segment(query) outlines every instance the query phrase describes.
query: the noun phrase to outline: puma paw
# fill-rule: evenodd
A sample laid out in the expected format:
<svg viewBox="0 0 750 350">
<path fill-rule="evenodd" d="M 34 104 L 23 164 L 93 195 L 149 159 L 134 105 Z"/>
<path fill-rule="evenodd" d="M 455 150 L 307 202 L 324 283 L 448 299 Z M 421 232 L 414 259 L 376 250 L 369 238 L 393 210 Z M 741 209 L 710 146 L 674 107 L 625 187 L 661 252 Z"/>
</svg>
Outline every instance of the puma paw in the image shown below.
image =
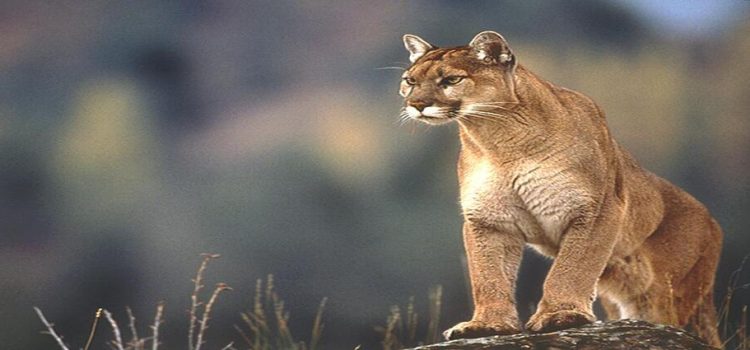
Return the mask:
<svg viewBox="0 0 750 350">
<path fill-rule="evenodd" d="M 538 312 L 534 314 L 526 324 L 526 330 L 538 333 L 555 331 L 579 326 L 592 323 L 596 320 L 593 314 L 575 310 L 561 310 L 559 311 L 543 313 Z"/>
<path fill-rule="evenodd" d="M 481 321 L 471 321 L 462 322 L 443 332 L 443 335 L 446 340 L 451 340 L 465 338 L 477 338 L 495 335 L 503 335 L 519 333 L 521 332 L 518 326 L 510 323 L 502 323 L 498 324 L 494 323 L 488 323 Z"/>
</svg>

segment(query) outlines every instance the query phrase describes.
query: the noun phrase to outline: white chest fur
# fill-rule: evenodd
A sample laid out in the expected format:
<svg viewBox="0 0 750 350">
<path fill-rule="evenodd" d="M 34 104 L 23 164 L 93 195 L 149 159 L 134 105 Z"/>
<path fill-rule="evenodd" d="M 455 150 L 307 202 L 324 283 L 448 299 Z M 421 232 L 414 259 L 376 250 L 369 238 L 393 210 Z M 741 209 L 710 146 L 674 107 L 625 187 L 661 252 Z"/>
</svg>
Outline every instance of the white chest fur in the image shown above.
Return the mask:
<svg viewBox="0 0 750 350">
<path fill-rule="evenodd" d="M 503 230 L 513 230 L 524 235 L 527 241 L 532 244 L 551 245 L 554 250 L 558 247 L 562 233 L 577 211 L 589 198 L 577 178 L 571 171 L 531 162 L 510 168 L 499 169 L 489 160 L 484 159 L 467 170 L 461 184 L 461 203 L 464 214 L 467 218 L 476 219 Z"/>
</svg>

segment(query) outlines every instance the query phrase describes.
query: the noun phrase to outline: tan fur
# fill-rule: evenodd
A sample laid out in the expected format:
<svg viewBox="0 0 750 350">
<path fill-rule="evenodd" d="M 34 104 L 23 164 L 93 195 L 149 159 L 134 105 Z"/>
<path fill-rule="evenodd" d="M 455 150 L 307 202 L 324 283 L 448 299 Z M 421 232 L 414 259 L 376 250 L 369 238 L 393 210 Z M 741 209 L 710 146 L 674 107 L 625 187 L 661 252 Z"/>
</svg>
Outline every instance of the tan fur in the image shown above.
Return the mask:
<svg viewBox="0 0 750 350">
<path fill-rule="evenodd" d="M 448 339 L 521 332 L 514 299 L 516 276 L 524 243 L 555 260 L 543 286 L 543 298 L 525 328 L 531 332 L 544 332 L 594 322 L 592 303 L 598 294 L 611 318 L 634 318 L 683 327 L 694 332 L 713 345 L 720 346 L 712 291 L 714 276 L 720 253 L 722 238 L 721 229 L 702 204 L 682 190 L 640 167 L 633 158 L 612 139 L 600 108 L 586 95 L 553 85 L 518 64 L 503 37 L 493 32 L 482 32 L 467 46 L 448 49 L 437 48 L 414 36 L 403 38 L 415 63 L 405 72 L 401 88 L 406 103 L 405 116 L 431 124 L 457 122 L 462 146 L 458 164 L 461 201 L 464 219 L 464 242 L 468 260 L 475 308 L 472 319 L 444 332 Z"/>
</svg>

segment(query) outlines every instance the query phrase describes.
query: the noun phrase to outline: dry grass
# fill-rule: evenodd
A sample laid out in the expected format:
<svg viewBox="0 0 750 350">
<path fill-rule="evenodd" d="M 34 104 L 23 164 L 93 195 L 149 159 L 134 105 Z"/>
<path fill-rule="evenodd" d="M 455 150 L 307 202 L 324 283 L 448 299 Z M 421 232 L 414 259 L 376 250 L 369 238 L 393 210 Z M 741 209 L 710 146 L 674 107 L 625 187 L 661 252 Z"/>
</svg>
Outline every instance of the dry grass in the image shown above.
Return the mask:
<svg viewBox="0 0 750 350">
<path fill-rule="evenodd" d="M 195 341 L 195 347 L 189 349 L 200 350 L 204 342 L 203 338 L 208 325 L 209 317 L 212 309 L 220 293 L 230 290 L 232 288 L 224 283 L 218 283 L 215 288 L 204 308 L 202 314 L 202 318 L 198 322 L 200 326 Z M 190 335 L 194 334 L 193 328 L 195 327 L 196 321 L 195 319 L 196 315 L 194 308 L 203 304 L 198 297 L 196 305 L 195 300 L 195 295 L 204 287 L 200 284 L 202 277 L 202 273 L 209 260 L 218 258 L 218 255 L 214 255 L 204 254 L 204 259 L 195 280 L 195 288 L 193 296 L 194 301 L 191 310 L 190 328 L 189 333 Z M 191 346 L 193 343 L 192 338 L 189 341 Z"/>
<path fill-rule="evenodd" d="M 34 309 L 40 319 L 45 326 L 47 330 L 42 332 L 42 333 L 50 335 L 55 340 L 59 347 L 63 350 L 69 350 L 69 349 L 62 340 L 62 336 L 58 335 L 54 329 L 54 324 L 50 323 L 45 317 L 40 309 L 34 306 Z"/>
<path fill-rule="evenodd" d="M 107 320 L 112 331 L 112 339 L 107 344 L 112 348 L 118 350 L 145 350 L 149 344 L 152 350 L 159 350 L 159 327 L 161 326 L 165 303 L 161 302 L 156 306 L 156 314 L 151 325 L 151 337 L 141 338 L 138 334 L 135 317 L 129 307 L 125 309 L 128 319 L 128 329 L 130 333 L 130 341 L 123 342 L 122 331 L 111 311 L 104 309 L 98 309 L 91 327 L 91 332 L 83 349 L 88 350 L 96 334 L 97 325 L 102 313 Z M 188 333 L 190 350 L 199 350 L 204 343 L 203 338 L 206 331 L 212 308 L 220 293 L 232 289 L 224 283 L 218 283 L 205 306 L 201 311 L 203 304 L 200 298 L 200 292 L 203 287 L 202 283 L 203 273 L 211 260 L 220 257 L 215 254 L 202 254 L 203 260 L 193 281 L 196 284 L 191 297 L 193 302 L 190 309 L 190 325 Z M 61 350 L 69 350 L 66 344 L 62 341 L 62 337 L 55 332 L 53 323 L 48 322 L 41 310 L 35 307 L 37 314 L 47 329 L 44 333 L 48 334 L 53 337 Z M 232 350 L 231 343 L 223 348 Z M 196 326 L 200 326 L 197 333 L 195 332 Z"/>
<path fill-rule="evenodd" d="M 677 312 L 675 302 L 674 289 L 672 279 L 673 281 L 671 274 L 665 274 L 665 280 L 667 284 L 668 292 L 668 307 L 669 315 L 667 315 L 670 324 L 676 325 L 679 324 Z"/>
<path fill-rule="evenodd" d="M 112 313 L 108 310 L 99 308 L 96 313 L 88 339 L 83 349 L 88 350 L 95 336 L 99 318 L 103 314 L 110 326 L 112 333 L 112 339 L 107 344 L 112 348 L 118 350 L 145 350 L 149 344 L 151 350 L 158 350 L 160 344 L 159 339 L 159 330 L 162 322 L 164 303 L 160 302 L 156 308 L 156 313 L 151 328 L 152 336 L 143 338 L 139 337 L 136 325 L 136 319 L 129 307 L 125 309 L 128 317 L 128 329 L 130 333 L 130 339 L 127 343 L 123 341 L 121 328 Z M 193 280 L 195 286 L 191 296 L 192 302 L 190 312 L 190 321 L 188 335 L 189 340 L 188 350 L 199 350 L 205 342 L 203 338 L 208 328 L 208 323 L 212 309 L 220 293 L 232 289 L 224 283 L 218 283 L 205 306 L 200 297 L 200 292 L 203 288 L 202 281 L 204 271 L 211 260 L 220 257 L 215 254 L 202 254 L 203 259 Z M 47 330 L 43 332 L 53 337 L 61 350 L 69 350 L 62 337 L 55 332 L 53 324 L 47 321 L 41 310 L 35 307 L 34 309 Z M 231 343 L 227 345 L 222 349 L 234 349 Z"/>
<path fill-rule="evenodd" d="M 98 308 L 95 315 L 89 334 L 88 338 L 84 347 L 84 350 L 88 350 L 90 347 L 93 341 L 95 333 L 97 328 L 98 322 L 101 317 L 103 310 L 102 308 Z M 131 318 L 131 321 L 135 321 L 132 318 L 132 313 L 130 313 L 130 309 L 128 307 L 128 312 Z M 133 327 L 133 332 L 135 332 L 134 328 Z"/>
<path fill-rule="evenodd" d="M 188 346 L 188 350 L 199 350 L 203 342 L 203 337 L 202 333 L 195 335 L 195 330 L 198 319 L 197 310 L 203 304 L 200 300 L 200 292 L 204 286 L 202 283 L 204 272 L 211 260 L 219 258 L 218 254 L 205 254 L 201 254 L 203 259 L 196 273 L 196 277 L 192 280 L 194 284 L 193 292 L 191 295 L 191 307 L 189 313 Z M 200 323 L 200 328 L 203 333 L 207 327 L 208 319 L 212 305 L 219 293 L 230 288 L 222 283 L 216 288 L 212 297 L 203 314 L 203 319 Z"/>
<path fill-rule="evenodd" d="M 135 319 L 130 312 L 128 312 L 130 321 L 129 325 L 131 334 L 131 341 L 124 343 L 122 339 L 122 333 L 120 327 L 110 311 L 103 309 L 98 309 L 92 325 L 91 331 L 83 348 L 85 350 L 89 349 L 96 333 L 98 321 L 102 313 L 110 325 L 113 335 L 113 339 L 108 342 L 111 348 L 119 350 L 144 350 L 149 341 L 152 345 L 152 350 L 157 350 L 159 342 L 158 339 L 158 331 L 161 321 L 161 317 L 163 310 L 163 304 L 157 305 L 157 315 L 151 328 L 154 334 L 150 337 L 140 339 L 135 331 Z M 68 346 L 62 341 L 62 336 L 58 335 L 54 329 L 54 324 L 48 322 L 40 309 L 34 306 L 34 309 L 47 330 L 42 333 L 48 334 L 54 338 L 59 348 L 63 350 L 69 350 Z"/>
<path fill-rule="evenodd" d="M 325 297 L 320 304 L 313 325 L 309 343 L 295 341 L 288 326 L 289 313 L 285 308 L 283 301 L 274 290 L 273 276 L 269 274 L 263 289 L 263 280 L 257 280 L 253 309 L 240 315 L 247 326 L 247 331 L 235 325 L 249 350 L 315 350 L 319 345 L 324 327 L 322 316 L 326 301 Z M 193 279 L 193 290 L 191 294 L 191 304 L 189 314 L 187 350 L 201 350 L 206 343 L 205 338 L 213 308 L 221 293 L 232 289 L 224 283 L 218 283 L 206 301 L 202 297 L 204 274 L 210 262 L 220 256 L 216 254 L 202 254 L 202 260 Z M 110 311 L 101 308 L 97 310 L 84 350 L 88 350 L 96 334 L 98 321 L 102 314 L 108 323 L 112 332 L 112 339 L 106 343 L 114 350 L 159 350 L 159 334 L 165 304 L 161 301 L 156 308 L 156 314 L 150 328 L 153 334 L 149 337 L 140 337 L 137 330 L 135 316 L 129 307 L 125 309 L 128 320 L 127 330 L 130 334 L 129 340 L 125 343 L 122 330 L 114 316 Z M 46 328 L 45 334 L 52 336 L 61 350 L 69 350 L 62 337 L 54 329 L 54 325 L 46 319 L 41 310 L 35 307 L 35 311 Z M 224 350 L 237 349 L 232 341 L 220 349 Z"/>
<path fill-rule="evenodd" d="M 273 349 L 290 350 L 314 350 L 319 345 L 323 330 L 322 315 L 327 299 L 322 299 L 315 317 L 309 342 L 296 341 L 288 327 L 289 313 L 286 309 L 283 301 L 274 290 L 273 275 L 268 275 L 264 287 L 262 278 L 257 280 L 252 309 L 241 314 L 246 329 L 235 324 L 236 329 L 250 350 L 269 350 Z"/>
<path fill-rule="evenodd" d="M 418 317 L 414 309 L 414 297 L 410 298 L 406 308 L 406 314 L 402 315 L 402 308 L 398 306 L 393 306 L 384 326 L 377 326 L 375 330 L 383 334 L 382 346 L 384 350 L 392 350 L 432 343 L 441 341 L 438 325 L 440 316 L 441 300 L 441 291 L 439 287 L 430 292 L 430 312 L 428 328 L 424 340 L 420 341 L 416 338 Z M 718 312 L 718 327 L 724 340 L 721 348 L 737 350 L 750 350 L 750 338 L 748 334 L 748 306 L 734 307 L 732 302 L 738 291 L 750 289 L 750 281 L 744 281 L 743 277 L 747 276 L 744 269 L 750 259 L 750 255 L 744 257 L 739 267 L 731 274 L 726 294 Z M 674 310 L 674 292 L 671 282 L 671 276 L 665 276 L 669 286 L 669 303 L 673 306 L 669 309 Z M 733 311 L 739 313 L 738 322 L 732 323 L 730 315 Z M 668 317 L 675 323 L 677 318 L 676 312 L 672 311 Z"/>
<path fill-rule="evenodd" d="M 265 280 L 257 279 L 251 310 L 240 314 L 245 327 L 234 326 L 245 345 L 241 348 L 252 350 L 316 350 L 319 346 L 324 327 L 322 318 L 327 299 L 322 299 L 313 322 L 309 342 L 295 340 L 288 325 L 290 315 L 283 302 L 274 289 L 273 275 L 269 275 Z M 442 286 L 437 286 L 428 293 L 428 311 L 426 328 L 421 330 L 414 297 L 409 298 L 406 308 L 393 306 L 384 326 L 379 326 L 375 329 L 382 334 L 382 349 L 391 350 L 433 343 L 441 341 L 440 330 L 440 321 L 442 305 Z M 747 304 L 737 309 L 739 322 L 731 323 L 732 301 L 738 291 L 750 288 L 750 282 L 742 280 L 745 265 L 750 259 L 749 254 L 731 275 L 726 295 L 719 311 L 719 327 L 725 340 L 723 347 L 727 349 L 750 350 L 750 339 L 748 335 L 748 317 Z M 112 332 L 112 339 L 107 343 L 111 348 L 119 350 L 159 350 L 159 330 L 162 323 L 164 304 L 160 302 L 156 308 L 156 314 L 150 326 L 152 336 L 140 337 L 137 331 L 136 319 L 129 307 L 125 309 L 128 319 L 127 330 L 130 336 L 126 343 L 123 339 L 123 332 L 112 313 L 104 309 L 98 309 L 93 320 L 90 334 L 83 349 L 88 350 L 96 333 L 99 318 L 103 315 L 108 322 Z M 200 350 L 205 344 L 204 338 L 207 331 L 212 310 L 221 293 L 232 289 L 224 283 L 217 284 L 206 302 L 202 301 L 203 275 L 210 261 L 219 257 L 215 254 L 202 254 L 202 260 L 193 279 L 194 287 L 191 296 L 191 307 L 189 311 L 188 350 Z M 38 307 L 33 308 L 46 329 L 42 333 L 50 335 L 61 350 L 69 350 L 62 337 L 54 330 L 54 324 L 48 321 Z M 222 350 L 238 349 L 233 342 L 223 346 Z"/>
<path fill-rule="evenodd" d="M 383 350 L 392 350 L 434 343 L 441 341 L 439 329 L 439 325 L 442 303 L 442 287 L 438 285 L 429 291 L 428 298 L 429 303 L 428 320 L 427 325 L 424 331 L 424 337 L 420 339 L 418 336 L 419 330 L 419 316 L 415 308 L 415 301 L 414 297 L 410 297 L 406 307 L 406 314 L 402 315 L 402 309 L 397 305 L 392 306 L 385 325 L 376 327 L 376 331 L 382 334 L 383 338 L 381 342 Z"/>
<path fill-rule="evenodd" d="M 750 286 L 750 281 L 743 281 L 742 278 L 748 274 L 743 274 L 747 263 L 750 259 L 750 255 L 746 255 L 741 262 L 739 267 L 731 273 L 726 293 L 718 313 L 719 328 L 724 342 L 721 346 L 726 349 L 745 350 L 750 350 L 750 340 L 748 337 L 748 325 L 747 305 L 744 305 L 740 308 L 739 323 L 730 322 L 733 308 L 733 299 L 738 291 L 747 290 Z"/>
</svg>

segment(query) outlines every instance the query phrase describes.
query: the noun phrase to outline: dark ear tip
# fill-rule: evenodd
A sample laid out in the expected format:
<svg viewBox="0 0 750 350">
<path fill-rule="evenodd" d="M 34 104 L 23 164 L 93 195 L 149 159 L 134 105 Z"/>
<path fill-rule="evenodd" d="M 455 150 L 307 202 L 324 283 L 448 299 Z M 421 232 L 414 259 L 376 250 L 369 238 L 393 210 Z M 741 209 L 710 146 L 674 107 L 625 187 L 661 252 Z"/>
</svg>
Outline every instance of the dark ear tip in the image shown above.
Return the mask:
<svg viewBox="0 0 750 350">
<path fill-rule="evenodd" d="M 416 35 L 410 34 L 404 34 L 402 38 L 403 41 L 407 48 L 414 45 L 431 46 L 430 44 L 429 44 L 423 39 Z"/>
<path fill-rule="evenodd" d="M 503 36 L 499 33 L 491 30 L 486 30 L 488 31 L 483 31 L 477 34 L 471 41 L 470 45 L 474 45 L 479 43 L 488 42 L 500 42 L 505 43 L 507 42 Z"/>
<path fill-rule="evenodd" d="M 501 37 L 503 36 L 499 33 L 495 31 L 489 30 L 485 31 L 483 31 L 477 34 L 477 36 L 490 37 Z"/>
</svg>

